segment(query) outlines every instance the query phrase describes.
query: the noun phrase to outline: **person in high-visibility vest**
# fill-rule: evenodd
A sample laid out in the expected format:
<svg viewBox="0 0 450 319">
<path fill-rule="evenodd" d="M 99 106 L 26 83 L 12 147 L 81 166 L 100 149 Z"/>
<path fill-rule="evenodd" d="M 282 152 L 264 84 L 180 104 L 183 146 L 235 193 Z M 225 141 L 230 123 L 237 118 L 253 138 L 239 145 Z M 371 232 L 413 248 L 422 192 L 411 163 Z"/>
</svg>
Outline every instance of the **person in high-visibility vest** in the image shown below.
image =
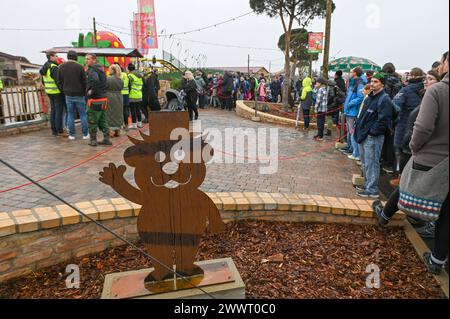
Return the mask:
<svg viewBox="0 0 450 319">
<path fill-rule="evenodd" d="M 143 87 L 144 83 L 143 76 L 137 71 L 135 65 L 130 63 L 128 66 L 129 74 L 128 76 L 129 80 L 129 88 L 130 92 L 129 96 L 132 119 L 133 124 L 131 126 L 132 129 L 143 128 L 141 110 L 143 113 L 147 120 L 148 118 L 148 111 L 146 107 L 147 106 L 143 107 Z"/>
<path fill-rule="evenodd" d="M 63 129 L 63 119 L 64 97 L 58 85 L 58 57 L 55 52 L 47 52 L 47 61 L 41 69 L 40 72 L 45 90 L 45 91 L 49 98 L 51 103 L 51 116 L 50 114 L 51 127 L 53 136 L 65 136 Z"/>
<path fill-rule="evenodd" d="M 126 131 L 129 129 L 129 125 L 130 107 L 130 101 L 129 96 L 130 92 L 129 83 L 128 73 L 126 72 L 122 69 L 121 77 L 124 83 L 123 90 L 122 89 L 123 103 L 124 127 Z"/>
</svg>

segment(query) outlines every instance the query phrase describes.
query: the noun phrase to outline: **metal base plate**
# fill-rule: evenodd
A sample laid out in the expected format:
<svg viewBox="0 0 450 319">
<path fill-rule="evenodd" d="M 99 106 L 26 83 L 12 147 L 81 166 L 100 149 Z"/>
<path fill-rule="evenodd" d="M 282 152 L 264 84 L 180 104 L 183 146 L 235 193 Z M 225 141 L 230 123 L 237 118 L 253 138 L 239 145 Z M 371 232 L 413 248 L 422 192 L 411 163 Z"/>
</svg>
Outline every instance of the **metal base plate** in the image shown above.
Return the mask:
<svg viewBox="0 0 450 319">
<path fill-rule="evenodd" d="M 125 299 L 136 298 L 192 289 L 191 283 L 199 287 L 204 287 L 236 282 L 235 279 L 227 262 L 220 261 L 208 264 L 199 263 L 198 266 L 204 270 L 204 275 L 191 277 L 187 278 L 190 283 L 185 280 L 180 278 L 163 281 L 164 282 L 145 283 L 145 279 L 154 269 L 148 269 L 137 271 L 107 275 L 111 280 L 105 280 L 105 290 L 108 284 L 107 281 L 110 281 L 108 292 L 108 299 Z"/>
</svg>

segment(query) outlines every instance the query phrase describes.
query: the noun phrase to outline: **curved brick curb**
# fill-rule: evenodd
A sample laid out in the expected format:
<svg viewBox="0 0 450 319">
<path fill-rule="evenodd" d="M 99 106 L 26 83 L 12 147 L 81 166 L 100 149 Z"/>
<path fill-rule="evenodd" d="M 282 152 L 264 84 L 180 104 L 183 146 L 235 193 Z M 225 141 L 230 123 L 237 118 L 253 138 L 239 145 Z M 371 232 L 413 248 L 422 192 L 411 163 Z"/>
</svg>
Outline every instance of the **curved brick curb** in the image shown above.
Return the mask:
<svg viewBox="0 0 450 319">
<path fill-rule="evenodd" d="M 258 112 L 258 115 L 263 123 L 277 124 L 282 125 L 288 126 L 295 127 L 297 121 L 281 117 L 266 113 L 262 112 Z M 255 110 L 245 105 L 243 101 L 237 101 L 236 108 L 236 112 L 238 116 L 251 120 L 255 115 Z M 311 123 L 309 128 L 317 128 L 317 123 Z M 298 123 L 303 127 L 304 123 L 302 120 Z"/>
<path fill-rule="evenodd" d="M 123 242 L 99 228 L 87 219 L 82 217 L 67 205 L 29 210 L 23 210 L 10 213 L 0 213 L 0 282 L 19 277 L 37 270 L 76 258 L 100 252 L 112 247 L 123 245 Z M 224 221 L 228 222 L 247 219 L 289 222 L 376 224 L 371 205 L 371 201 L 298 194 L 280 194 L 231 192 L 233 193 L 212 193 L 208 194 L 220 210 Z M 116 198 L 77 203 L 75 206 L 94 219 L 99 221 L 119 234 L 132 241 L 138 240 L 137 223 L 140 207 L 122 198 Z M 397 214 L 392 226 L 404 226 L 405 214 Z"/>
</svg>

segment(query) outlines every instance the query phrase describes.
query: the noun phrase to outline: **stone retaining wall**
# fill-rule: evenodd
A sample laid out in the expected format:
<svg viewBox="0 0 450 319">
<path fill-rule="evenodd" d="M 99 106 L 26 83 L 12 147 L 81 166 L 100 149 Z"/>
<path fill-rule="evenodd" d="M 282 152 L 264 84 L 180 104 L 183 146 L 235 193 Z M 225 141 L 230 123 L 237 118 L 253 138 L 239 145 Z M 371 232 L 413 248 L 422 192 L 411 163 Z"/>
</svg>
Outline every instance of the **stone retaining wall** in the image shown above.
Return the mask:
<svg viewBox="0 0 450 319">
<path fill-rule="evenodd" d="M 49 128 L 51 124 L 47 121 L 41 120 L 43 121 L 31 122 L 26 122 L 15 125 L 7 126 L 0 126 L 0 137 L 2 137 L 20 134 L 33 132 L 38 131 Z"/>
<path fill-rule="evenodd" d="M 266 123 L 274 124 L 283 125 L 294 127 L 296 126 L 296 121 L 291 119 L 285 118 L 262 112 L 258 112 L 258 116 L 261 120 L 261 122 Z M 243 118 L 247 119 L 252 120 L 255 115 L 255 110 L 245 105 L 243 101 L 237 101 L 236 110 L 237 115 Z M 310 123 L 310 128 L 316 128 L 318 124 L 314 123 Z M 298 123 L 303 127 L 304 123 L 302 120 Z"/>
<path fill-rule="evenodd" d="M 40 269 L 77 258 L 100 252 L 112 247 L 123 245 L 124 243 L 100 228 L 66 205 L 6 213 L 0 213 L 0 282 L 19 277 Z M 371 205 L 371 201 L 297 194 L 239 193 L 212 193 L 208 194 L 220 210 L 225 222 L 249 219 L 258 220 L 290 222 L 338 223 L 365 224 L 376 224 Z M 141 207 L 122 198 L 115 198 L 75 204 L 75 206 L 94 219 L 100 221 L 120 235 L 132 241 L 138 240 L 137 227 L 137 218 Z M 405 214 L 398 214 L 392 224 L 394 226 L 404 226 Z"/>
</svg>

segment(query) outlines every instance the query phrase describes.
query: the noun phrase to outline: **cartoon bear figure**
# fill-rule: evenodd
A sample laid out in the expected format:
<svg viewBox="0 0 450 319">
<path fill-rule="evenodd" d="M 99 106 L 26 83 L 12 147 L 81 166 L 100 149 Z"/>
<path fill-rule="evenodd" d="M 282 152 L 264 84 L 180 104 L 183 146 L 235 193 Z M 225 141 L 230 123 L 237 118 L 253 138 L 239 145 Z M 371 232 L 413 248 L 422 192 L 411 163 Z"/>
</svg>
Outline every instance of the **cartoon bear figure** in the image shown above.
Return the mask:
<svg viewBox="0 0 450 319">
<path fill-rule="evenodd" d="M 206 163 L 213 157 L 213 149 L 201 139 L 196 141 L 191 135 L 188 142 L 189 147 L 179 147 L 180 140 L 171 141 L 170 137 L 173 129 L 178 128 L 189 130 L 189 118 L 187 112 L 156 112 L 151 114 L 150 137 L 140 133 L 145 141 L 141 141 L 128 137 L 135 145 L 126 150 L 124 156 L 125 162 L 135 169 L 135 181 L 138 188 L 133 187 L 124 177 L 126 166 L 117 167 L 112 163 L 100 173 L 100 181 L 110 186 L 123 197 L 142 206 L 138 221 L 138 229 L 140 237 L 149 253 L 167 267 L 154 263 L 155 271 L 147 277 L 146 282 L 158 282 L 173 278 L 173 274 L 170 270 L 175 264 L 177 273 L 186 277 L 201 275 L 205 272 L 194 264 L 201 238 L 205 232 L 216 234 L 225 231 L 225 226 L 214 202 L 206 194 L 199 190 L 206 176 Z M 200 141 L 202 155 L 199 160 L 193 148 Z"/>
</svg>

